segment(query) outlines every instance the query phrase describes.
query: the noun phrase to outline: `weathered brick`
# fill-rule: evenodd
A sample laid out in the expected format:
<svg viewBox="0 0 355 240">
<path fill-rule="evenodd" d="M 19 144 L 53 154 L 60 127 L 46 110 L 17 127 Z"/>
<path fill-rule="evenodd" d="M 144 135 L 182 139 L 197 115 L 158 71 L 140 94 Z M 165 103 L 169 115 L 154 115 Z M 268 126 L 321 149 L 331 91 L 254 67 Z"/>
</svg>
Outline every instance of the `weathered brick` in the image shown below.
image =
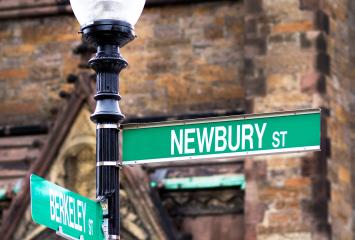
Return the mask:
<svg viewBox="0 0 355 240">
<path fill-rule="evenodd" d="M 222 27 L 218 25 L 211 24 L 206 26 L 205 25 L 204 32 L 204 36 L 208 39 L 213 39 L 222 38 L 223 36 L 223 29 Z"/>
<path fill-rule="evenodd" d="M 274 201 L 278 199 L 287 199 L 296 198 L 299 194 L 297 191 L 291 190 L 284 188 L 268 187 L 264 187 L 264 188 L 259 190 L 260 194 L 260 198 L 265 202 L 272 201 Z"/>
<path fill-rule="evenodd" d="M 243 99 L 245 96 L 245 91 L 243 87 L 237 86 L 231 84 L 231 86 L 221 87 L 214 87 L 212 91 L 212 96 L 219 99 L 239 99 L 237 98 Z"/>
<path fill-rule="evenodd" d="M 318 9 L 320 4 L 319 5 L 319 0 L 300 0 L 300 9 L 305 10 L 316 10 Z"/>
<path fill-rule="evenodd" d="M 301 77 L 301 90 L 306 92 L 310 92 L 313 93 L 318 91 L 321 90 L 320 87 L 321 81 L 324 81 L 324 79 L 320 73 L 315 71 L 310 71 Z"/>
<path fill-rule="evenodd" d="M 266 53 L 267 46 L 266 45 L 266 39 L 260 38 L 249 38 L 247 41 L 247 47 L 251 47 L 251 48 L 255 49 L 255 54 L 253 55 L 261 55 Z"/>
<path fill-rule="evenodd" d="M 257 20 L 256 18 L 248 17 L 244 18 L 246 19 L 244 25 L 245 23 L 245 33 L 248 34 L 253 34 L 257 32 Z"/>
<path fill-rule="evenodd" d="M 349 168 L 346 168 L 342 166 L 340 166 L 338 170 L 338 173 L 339 179 L 342 183 L 346 184 L 350 184 L 351 182 L 351 173 Z"/>
<path fill-rule="evenodd" d="M 19 114 L 25 116 L 37 116 L 35 115 L 39 114 L 39 110 L 37 106 L 31 101 L 21 103 L 10 101 L 7 101 L 0 103 L 0 109 L 8 114 L 9 118 L 14 118 Z M 10 115 L 9 113 L 13 112 Z"/>
<path fill-rule="evenodd" d="M 286 158 L 288 159 L 273 157 L 275 158 L 269 159 L 267 159 L 267 167 L 269 171 L 272 170 L 283 170 L 288 169 L 299 168 L 301 165 L 301 159 L 297 158 Z"/>
<path fill-rule="evenodd" d="M 284 23 L 280 23 L 273 26 L 272 31 L 272 32 L 277 33 L 299 32 L 303 32 L 310 31 L 314 29 L 314 25 L 311 21 L 305 20 L 307 21 L 298 22 Z"/>
<path fill-rule="evenodd" d="M 27 78 L 29 75 L 29 71 L 26 69 L 10 69 L 6 70 L 0 70 L 0 79 L 7 80 L 5 79 L 22 78 Z"/>
<path fill-rule="evenodd" d="M 292 188 L 296 189 L 305 188 L 306 188 L 310 186 L 310 179 L 305 177 L 299 177 L 297 178 L 292 178 L 286 179 L 285 183 L 285 187 L 293 189 Z"/>
<path fill-rule="evenodd" d="M 246 78 L 245 81 L 247 88 L 247 96 L 251 97 L 258 96 L 263 96 L 266 92 L 266 83 L 264 75 L 259 77 L 255 78 Z"/>
<path fill-rule="evenodd" d="M 35 48 L 35 46 L 31 44 L 22 44 L 20 45 L 8 47 L 5 47 L 2 49 L 4 58 L 5 57 L 23 57 L 23 55 L 26 55 L 33 54 L 33 52 Z"/>
<path fill-rule="evenodd" d="M 288 209 L 285 211 L 279 211 L 274 213 L 270 213 L 267 215 L 269 223 L 274 226 L 292 224 L 299 222 L 301 219 L 300 213 L 298 210 L 294 210 Z"/>
<path fill-rule="evenodd" d="M 253 13 L 254 14 L 258 13 L 262 11 L 262 0 L 249 0 L 251 1 L 246 1 L 245 4 L 246 11 L 249 13 Z"/>
</svg>

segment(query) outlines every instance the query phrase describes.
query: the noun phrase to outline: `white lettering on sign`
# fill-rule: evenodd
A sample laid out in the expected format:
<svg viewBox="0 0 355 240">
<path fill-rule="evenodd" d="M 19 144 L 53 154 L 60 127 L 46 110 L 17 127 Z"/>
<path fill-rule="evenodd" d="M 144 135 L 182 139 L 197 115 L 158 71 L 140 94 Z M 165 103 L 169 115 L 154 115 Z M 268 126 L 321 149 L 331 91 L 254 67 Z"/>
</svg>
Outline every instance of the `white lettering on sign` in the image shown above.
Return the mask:
<svg viewBox="0 0 355 240">
<path fill-rule="evenodd" d="M 227 134 L 226 128 L 222 126 L 217 126 L 215 129 L 216 132 L 215 137 L 215 151 L 218 152 L 225 151 L 227 144 L 226 136 Z"/>
<path fill-rule="evenodd" d="M 233 139 L 232 126 L 228 126 L 228 133 L 229 131 L 228 138 L 228 146 L 231 151 L 237 151 L 239 149 L 240 145 L 240 125 L 237 125 L 236 132 L 236 142 L 234 146 L 233 145 Z"/>
<path fill-rule="evenodd" d="M 287 131 L 275 131 L 272 135 L 273 140 L 272 145 L 275 148 L 280 147 L 280 143 L 281 145 L 281 147 L 285 147 L 286 141 L 286 139 Z M 280 138 L 281 136 L 281 140 L 280 142 Z"/>
<path fill-rule="evenodd" d="M 185 129 L 184 134 L 185 132 L 184 137 L 185 141 L 184 142 L 184 152 L 187 154 L 191 154 L 195 153 L 195 149 L 193 148 L 189 148 L 189 143 L 193 143 L 195 138 L 191 137 L 188 136 L 194 133 L 195 133 L 195 129 Z"/>
<path fill-rule="evenodd" d="M 60 224 L 62 224 L 74 229 L 86 233 L 86 203 L 80 200 L 74 198 L 54 189 L 49 189 L 50 216 L 50 219 Z"/>
<path fill-rule="evenodd" d="M 257 124 L 255 124 L 255 127 L 258 138 L 258 148 L 262 148 L 262 138 L 265 131 L 266 123 L 264 123 L 261 130 L 259 129 L 259 125 Z"/>
<path fill-rule="evenodd" d="M 198 127 L 196 130 L 197 134 L 197 138 L 199 150 L 199 152 L 203 152 L 206 147 L 206 152 L 210 152 L 211 148 L 213 135 L 214 131 L 214 127 L 211 128 L 209 136 L 208 133 L 208 129 L 205 127 L 204 126 L 202 133 L 202 139 L 201 136 L 200 130 Z"/>
<path fill-rule="evenodd" d="M 171 154 L 174 155 L 175 153 L 175 144 L 178 150 L 179 154 L 182 154 L 183 150 L 183 131 L 184 130 L 180 129 L 179 139 L 178 139 L 176 134 L 174 130 L 171 131 Z"/>
<path fill-rule="evenodd" d="M 89 231 L 89 235 L 93 235 L 93 231 L 94 233 L 93 228 L 93 220 L 91 219 L 89 219 L 88 223 Z"/>
<path fill-rule="evenodd" d="M 252 124 L 234 125 L 210 127 L 211 128 L 203 127 L 202 129 L 198 128 L 190 128 L 175 130 L 171 130 L 170 134 L 170 138 L 171 155 L 176 155 L 200 153 L 221 152 L 229 151 L 234 152 L 240 150 L 254 150 L 254 148 L 261 149 L 263 145 L 263 137 L 266 129 L 267 123 L 263 123 L 261 124 Z"/>
<path fill-rule="evenodd" d="M 248 139 L 250 149 L 253 149 L 253 138 L 252 140 L 253 132 L 253 128 L 251 124 L 246 124 L 242 125 L 242 149 L 245 150 L 246 148 L 246 142 Z M 248 131 L 248 135 L 247 133 Z"/>
</svg>

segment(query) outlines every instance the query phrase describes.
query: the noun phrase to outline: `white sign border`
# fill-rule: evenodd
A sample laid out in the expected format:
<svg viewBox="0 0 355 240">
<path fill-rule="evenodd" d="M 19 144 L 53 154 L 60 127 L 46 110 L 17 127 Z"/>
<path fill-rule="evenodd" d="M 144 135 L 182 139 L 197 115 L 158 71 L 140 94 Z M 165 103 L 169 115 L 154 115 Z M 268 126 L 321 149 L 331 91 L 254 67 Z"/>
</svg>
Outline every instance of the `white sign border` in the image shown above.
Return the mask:
<svg viewBox="0 0 355 240">
<path fill-rule="evenodd" d="M 181 120 L 167 121 L 160 122 L 144 123 L 135 123 L 121 124 L 120 126 L 121 132 L 125 130 L 134 129 L 150 128 L 159 127 L 171 126 L 188 125 L 203 123 L 216 122 L 222 122 L 240 120 L 245 120 L 252 119 L 278 117 L 296 115 L 303 115 L 310 114 L 321 113 L 321 108 L 316 108 L 314 109 L 307 109 L 291 111 L 284 111 L 267 113 L 249 114 L 233 115 L 229 116 L 215 117 L 204 118 L 190 119 Z"/>
<path fill-rule="evenodd" d="M 320 151 L 320 144 L 315 146 L 302 147 L 286 148 L 277 149 L 261 150 L 250 151 L 238 152 L 229 153 L 211 154 L 204 155 L 188 156 L 177 157 L 167 158 L 158 158 L 152 159 L 138 160 L 122 161 L 122 164 L 126 166 L 132 165 L 152 163 L 163 162 L 179 161 L 190 160 L 202 159 L 219 158 L 228 158 L 244 156 L 249 156 L 268 155 L 275 154 L 290 153 L 294 153 L 314 151 Z"/>
</svg>

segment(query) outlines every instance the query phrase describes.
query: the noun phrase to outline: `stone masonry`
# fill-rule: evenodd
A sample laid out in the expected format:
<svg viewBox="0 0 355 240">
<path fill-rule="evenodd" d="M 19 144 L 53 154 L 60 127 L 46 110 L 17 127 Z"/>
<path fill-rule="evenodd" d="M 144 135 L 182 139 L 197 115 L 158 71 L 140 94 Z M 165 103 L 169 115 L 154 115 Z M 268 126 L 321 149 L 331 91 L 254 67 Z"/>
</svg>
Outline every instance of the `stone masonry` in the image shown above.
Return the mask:
<svg viewBox="0 0 355 240">
<path fill-rule="evenodd" d="M 323 108 L 322 135 L 322 152 L 315 154 L 288 155 L 269 158 L 256 158 L 248 162 L 246 168 L 248 179 L 246 210 L 247 214 L 247 239 L 317 239 L 354 239 L 354 189 L 353 145 L 354 135 L 354 93 L 353 74 L 354 62 L 353 39 L 354 3 L 350 1 L 265 1 L 251 1 L 247 4 L 246 27 L 246 79 L 247 97 L 252 100 L 250 111 L 255 112 L 313 107 Z M 254 41 L 247 40 L 254 37 Z"/>
<path fill-rule="evenodd" d="M 250 112 L 267 112 L 319 107 L 323 108 L 323 116 L 327 115 L 325 90 L 323 81 L 329 70 L 328 57 L 324 48 L 323 37 L 325 32 L 318 20 L 318 5 L 311 1 L 304 1 L 292 0 L 286 1 L 257 0 L 246 2 L 245 30 L 245 68 L 246 76 L 244 80 Z M 330 228 L 327 217 L 328 207 L 328 188 L 326 156 L 327 149 L 326 144 L 327 140 L 326 129 L 322 130 L 322 153 L 308 154 L 304 153 L 252 158 L 246 160 L 247 185 L 246 192 L 246 239 L 330 239 Z"/>
<path fill-rule="evenodd" d="M 0 56 L 0 105 L 1 113 L 0 124 L 15 125 L 26 125 L 43 123 L 54 117 L 52 113 L 56 113 L 56 109 L 60 103 L 60 98 L 58 94 L 61 91 L 71 91 L 71 84 L 66 84 L 66 78 L 68 74 L 76 72 L 78 61 L 77 57 L 73 56 L 72 49 L 80 43 L 80 38 L 77 33 L 79 25 L 74 21 L 73 17 L 52 17 L 54 18 L 26 19 L 15 21 L 6 21 L 2 20 L 0 24 L 0 37 L 1 41 Z"/>
<path fill-rule="evenodd" d="M 354 44 L 355 30 L 354 26 L 355 18 L 355 1 L 347 0 L 331 1 L 325 0 L 320 2 L 320 7 L 323 11 L 322 18 L 328 19 L 328 31 L 326 37 L 327 51 L 330 57 L 329 66 L 330 64 L 329 73 L 326 78 L 326 85 L 327 101 L 330 111 L 330 115 L 327 121 L 327 127 L 328 135 L 331 140 L 330 145 L 330 155 L 328 159 L 329 167 L 328 175 L 331 182 L 330 190 L 329 216 L 332 226 L 332 233 L 333 239 L 355 239 L 355 196 L 354 192 L 355 174 L 354 162 L 355 152 L 354 148 L 355 138 L 355 88 L 354 83 L 355 71 L 355 42 Z"/>
<path fill-rule="evenodd" d="M 132 117 L 138 117 L 154 115 L 175 115 L 231 109 L 244 111 L 244 90 L 242 86 L 243 72 L 243 5 L 227 1 L 222 3 L 209 3 L 197 4 L 192 7 L 184 5 L 146 8 L 136 27 L 136 31 L 139 37 L 122 49 L 122 53 L 131 66 L 122 73 L 121 80 L 122 109 L 125 114 Z M 61 104 L 58 92 L 67 93 L 71 91 L 71 84 L 65 83 L 69 74 L 77 74 L 79 57 L 72 54 L 73 49 L 80 44 L 79 26 L 74 16 L 63 15 L 58 17 L 23 19 L 12 21 L 2 21 L 0 25 L 0 37 L 2 41 L 0 52 L 0 107 L 3 116 L 0 120 L 0 124 L 9 124 L 14 125 L 35 123 L 37 124 L 52 118 Z"/>
</svg>

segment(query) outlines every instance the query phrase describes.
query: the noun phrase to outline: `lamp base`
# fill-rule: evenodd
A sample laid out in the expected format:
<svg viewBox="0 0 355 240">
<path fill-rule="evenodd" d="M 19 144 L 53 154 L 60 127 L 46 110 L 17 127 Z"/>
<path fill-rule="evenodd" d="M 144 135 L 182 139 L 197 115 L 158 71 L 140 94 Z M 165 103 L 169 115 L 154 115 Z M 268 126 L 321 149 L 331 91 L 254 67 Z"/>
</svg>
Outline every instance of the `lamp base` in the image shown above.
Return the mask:
<svg viewBox="0 0 355 240">
<path fill-rule="evenodd" d="M 133 40 L 136 36 L 134 32 L 134 28 L 128 23 L 123 21 L 115 20 L 105 19 L 101 20 L 95 21 L 87 25 L 81 27 L 81 32 L 86 40 L 98 46 L 104 44 L 111 44 L 116 45 L 121 48 L 129 42 Z"/>
<path fill-rule="evenodd" d="M 116 123 L 122 121 L 124 117 L 120 110 L 118 102 L 121 98 L 119 94 L 119 74 L 121 70 L 125 68 L 128 64 L 120 55 L 119 49 L 135 38 L 133 28 L 129 23 L 121 21 L 106 19 L 108 20 L 100 20 L 81 27 L 81 31 L 86 40 L 97 46 L 97 53 L 89 62 L 89 66 L 96 71 L 97 78 L 96 87 L 97 92 L 95 96 L 97 103 L 95 111 L 91 116 L 92 120 L 97 123 L 109 122 Z"/>
</svg>

